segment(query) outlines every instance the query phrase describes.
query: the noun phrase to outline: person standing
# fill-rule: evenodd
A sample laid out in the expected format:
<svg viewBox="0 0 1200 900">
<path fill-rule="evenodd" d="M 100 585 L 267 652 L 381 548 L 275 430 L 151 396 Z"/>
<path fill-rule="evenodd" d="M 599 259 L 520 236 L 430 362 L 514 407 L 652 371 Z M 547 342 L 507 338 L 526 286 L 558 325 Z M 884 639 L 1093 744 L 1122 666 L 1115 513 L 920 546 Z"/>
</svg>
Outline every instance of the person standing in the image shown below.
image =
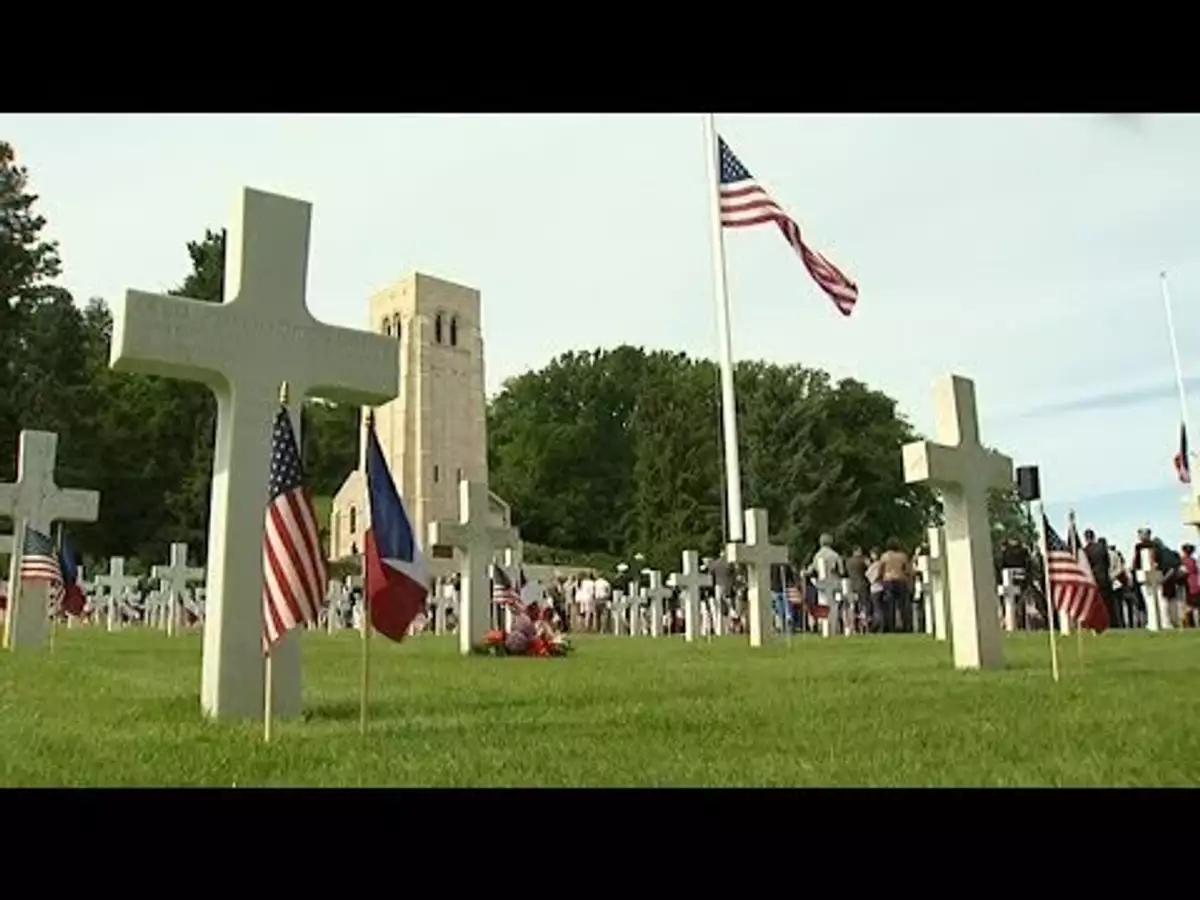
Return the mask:
<svg viewBox="0 0 1200 900">
<path fill-rule="evenodd" d="M 855 621 L 870 622 L 870 612 L 868 608 L 869 590 L 869 584 L 866 573 L 869 566 L 869 561 L 860 546 L 855 546 L 850 556 L 846 558 L 845 565 L 850 591 L 850 601 Z"/>
<path fill-rule="evenodd" d="M 888 624 L 894 629 L 898 625 L 900 631 L 909 633 L 912 629 L 912 571 L 908 555 L 903 550 L 899 538 L 890 538 L 886 545 L 886 549 L 880 559 L 880 577 L 882 585 L 883 604 L 889 618 Z"/>
<path fill-rule="evenodd" d="M 601 574 L 597 574 L 594 581 L 595 603 L 596 618 L 598 630 L 603 632 L 611 630 L 610 614 L 611 610 L 612 584 Z"/>
<path fill-rule="evenodd" d="M 1110 625 L 1114 624 L 1120 619 L 1116 595 L 1112 587 L 1112 580 L 1110 554 L 1106 540 L 1102 538 L 1097 539 L 1094 531 L 1090 528 L 1084 530 L 1084 552 L 1099 589 L 1108 614 Z"/>
<path fill-rule="evenodd" d="M 1195 546 L 1189 543 L 1181 545 L 1181 564 L 1186 576 L 1186 600 L 1183 617 L 1183 623 L 1184 627 L 1200 628 L 1200 566 L 1195 558 Z"/>
</svg>

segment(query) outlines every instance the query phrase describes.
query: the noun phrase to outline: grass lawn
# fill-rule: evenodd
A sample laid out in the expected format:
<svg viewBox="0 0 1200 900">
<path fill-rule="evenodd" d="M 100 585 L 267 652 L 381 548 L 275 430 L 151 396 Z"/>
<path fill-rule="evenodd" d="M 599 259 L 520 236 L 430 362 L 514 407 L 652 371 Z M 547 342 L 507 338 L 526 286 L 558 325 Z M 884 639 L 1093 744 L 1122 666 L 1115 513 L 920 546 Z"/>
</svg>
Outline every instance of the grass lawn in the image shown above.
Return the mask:
<svg viewBox="0 0 1200 900">
<path fill-rule="evenodd" d="M 955 673 L 946 646 L 919 635 L 828 640 L 805 636 L 756 652 L 734 637 L 688 647 L 681 639 L 583 637 L 568 660 L 459 658 L 452 638 L 421 637 L 397 646 L 377 637 L 372 643 L 373 722 L 365 739 L 358 732 L 359 637 L 353 633 L 305 635 L 306 720 L 278 724 L 274 743 L 263 745 L 260 724 L 218 725 L 202 721 L 198 706 L 200 637 L 194 633 L 170 639 L 154 631 L 59 630 L 55 653 L 0 653 L 0 785 L 311 785 L 316 786 L 657 785 L 1196 785 L 1200 730 L 1200 635 L 1190 632 L 1089 635 L 1082 671 L 1073 637 L 1061 641 L 1064 681 L 1051 683 L 1045 635 L 1020 635 L 1006 639 L 1009 666 L 1002 673 Z"/>
</svg>

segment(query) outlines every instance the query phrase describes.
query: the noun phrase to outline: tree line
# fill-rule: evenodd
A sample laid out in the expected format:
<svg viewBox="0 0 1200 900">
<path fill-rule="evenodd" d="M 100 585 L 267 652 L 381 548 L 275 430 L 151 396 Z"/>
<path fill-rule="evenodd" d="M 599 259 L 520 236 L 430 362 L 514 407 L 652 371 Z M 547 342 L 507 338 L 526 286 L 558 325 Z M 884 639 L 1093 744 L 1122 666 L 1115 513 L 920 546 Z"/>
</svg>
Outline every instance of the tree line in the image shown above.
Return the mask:
<svg viewBox="0 0 1200 900">
<path fill-rule="evenodd" d="M 606 565 L 641 551 L 651 565 L 673 567 L 686 547 L 715 553 L 724 539 L 724 492 L 716 368 L 711 361 L 623 346 L 614 349 L 564 353 L 540 370 L 511 378 L 488 404 L 490 486 L 510 503 L 531 560 Z M 88 560 L 122 554 L 145 563 L 165 559 L 170 541 L 186 541 L 202 561 L 207 532 L 216 404 L 208 389 L 198 384 L 109 370 L 112 317 L 104 298 L 92 298 L 80 305 L 60 283 L 64 264 L 57 244 L 44 235 L 46 224 L 11 145 L 0 142 L 0 300 L 0 385 L 0 481 L 15 480 L 17 436 L 23 428 L 59 433 L 58 484 L 101 491 L 100 522 L 70 527 L 72 541 Z M 904 484 L 900 446 L 919 437 L 887 395 L 850 378 L 834 383 L 826 373 L 801 366 L 743 362 L 736 372 L 745 504 L 768 509 L 774 537 L 801 557 L 811 553 L 821 532 L 830 532 L 841 545 L 877 546 L 893 535 L 913 547 L 939 515 L 937 497 L 927 487 Z M 302 407 L 303 453 L 308 480 L 317 496 L 330 497 L 358 461 L 358 408 L 311 400 Z M 223 302 L 224 232 L 209 230 L 186 247 L 190 266 L 172 293 L 207 302 Z M 993 496 L 993 519 L 998 530 L 1028 538 L 1028 523 L 1013 495 Z"/>
</svg>

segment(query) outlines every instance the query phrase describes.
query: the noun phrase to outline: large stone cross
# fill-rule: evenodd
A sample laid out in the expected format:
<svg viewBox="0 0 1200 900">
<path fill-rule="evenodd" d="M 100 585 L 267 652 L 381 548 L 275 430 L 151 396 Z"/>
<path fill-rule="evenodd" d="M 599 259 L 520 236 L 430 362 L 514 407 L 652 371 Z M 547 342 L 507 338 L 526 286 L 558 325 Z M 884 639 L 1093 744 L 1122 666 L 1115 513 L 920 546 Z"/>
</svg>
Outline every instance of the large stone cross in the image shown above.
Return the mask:
<svg viewBox="0 0 1200 900">
<path fill-rule="evenodd" d="M 264 706 L 263 603 L 262 542 L 273 420 L 279 408 L 280 385 L 287 381 L 293 398 L 301 400 L 311 394 L 354 405 L 378 405 L 392 400 L 399 390 L 399 360 L 394 339 L 321 323 L 314 318 L 304 303 L 312 206 L 302 201 L 248 189 L 242 192 L 226 244 L 224 302 L 219 304 L 131 291 L 114 314 L 110 364 L 117 371 L 138 372 L 203 383 L 212 390 L 218 403 L 208 541 L 208 571 L 201 694 L 202 710 L 218 719 L 261 717 Z M 296 629 L 272 653 L 273 710 L 278 717 L 299 715 L 302 688 Z M 292 407 L 293 424 L 299 441 L 299 402 Z"/>
<path fill-rule="evenodd" d="M 120 608 L 125 597 L 126 591 L 137 586 L 138 578 L 124 575 L 124 557 L 112 557 L 110 561 L 109 574 L 97 576 L 94 580 L 96 585 L 107 589 L 107 608 L 106 612 L 107 630 L 111 632 L 120 624 Z"/>
<path fill-rule="evenodd" d="M 204 580 L 205 570 L 201 568 L 191 568 L 187 566 L 188 545 L 184 543 L 172 543 L 170 547 L 169 566 L 152 566 L 151 576 L 159 580 L 164 590 L 164 612 L 166 616 L 166 630 L 168 635 L 174 635 L 177 629 L 181 603 L 189 584 Z"/>
<path fill-rule="evenodd" d="M 771 566 L 788 562 L 788 550 L 785 546 L 770 544 L 768 516 L 766 509 L 756 508 L 745 511 L 745 543 L 729 543 L 727 550 L 727 557 L 731 563 L 745 565 L 747 569 L 750 642 L 751 647 L 763 646 L 766 624 L 772 620 L 770 605 L 771 597 Z"/>
<path fill-rule="evenodd" d="M 992 668 L 1003 665 L 1000 625 L 996 610 L 997 593 L 988 508 L 988 489 L 1012 487 L 1012 460 L 981 445 L 974 386 L 971 380 L 950 374 L 935 381 L 934 392 L 938 442 L 919 441 L 903 446 L 904 471 L 907 483 L 928 483 L 941 490 L 945 522 L 947 580 L 952 611 L 950 619 L 955 667 L 962 669 Z"/>
<path fill-rule="evenodd" d="M 1190 497 L 1184 502 L 1182 512 L 1182 518 L 1183 524 L 1194 527 L 1200 530 L 1200 492 Z"/>
<path fill-rule="evenodd" d="M 700 635 L 700 588 L 709 583 L 711 578 L 700 572 L 699 552 L 691 550 L 684 550 L 681 555 L 682 573 L 673 573 L 669 576 L 668 583 L 681 591 L 681 598 L 684 610 L 685 638 L 686 642 L 695 642 Z"/>
<path fill-rule="evenodd" d="M 486 483 L 463 480 L 459 485 L 459 521 L 437 521 L 428 523 L 428 542 L 430 547 L 447 546 L 460 550 L 464 558 L 461 574 L 458 627 L 460 651 L 464 656 L 471 652 L 472 647 L 482 641 L 488 629 L 491 594 L 488 566 L 497 549 L 516 546 L 519 539 L 516 529 L 490 526 L 488 489 Z"/>
<path fill-rule="evenodd" d="M 95 522 L 98 516 L 99 492 L 59 488 L 55 480 L 57 433 L 22 430 L 19 437 L 17 482 L 10 484 L 0 484 L 0 514 L 13 519 L 15 536 L 10 559 L 10 584 L 13 588 L 5 625 L 5 647 L 42 647 L 47 637 L 46 603 L 49 585 L 44 582 L 31 583 L 28 588 L 28 602 L 21 604 L 21 598 L 25 590 L 19 577 L 21 546 L 26 528 L 32 528 L 50 537 L 53 523 L 59 521 Z"/>
</svg>

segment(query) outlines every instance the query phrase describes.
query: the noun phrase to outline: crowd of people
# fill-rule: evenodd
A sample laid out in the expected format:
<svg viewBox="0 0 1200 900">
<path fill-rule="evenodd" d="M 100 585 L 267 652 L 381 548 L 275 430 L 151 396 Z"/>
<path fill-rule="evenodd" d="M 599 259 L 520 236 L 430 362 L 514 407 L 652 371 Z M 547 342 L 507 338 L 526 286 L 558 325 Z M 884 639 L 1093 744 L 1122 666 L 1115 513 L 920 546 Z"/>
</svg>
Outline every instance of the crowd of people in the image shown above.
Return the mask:
<svg viewBox="0 0 1200 900">
<path fill-rule="evenodd" d="M 931 588 L 914 562 L 929 551 L 919 546 L 910 553 L 894 538 L 881 549 L 853 546 L 844 555 L 826 533 L 807 564 L 784 564 L 771 567 L 772 607 L 777 628 L 798 632 L 819 631 L 827 619 L 837 619 L 837 633 L 848 634 L 913 632 L 926 630 L 924 599 Z M 1148 621 L 1143 570 L 1156 572 L 1164 602 L 1163 616 L 1174 628 L 1200 627 L 1200 574 L 1192 543 L 1175 551 L 1145 528 L 1140 530 L 1129 557 L 1090 530 L 1085 530 L 1082 549 L 1109 614 L 1110 628 L 1142 628 Z M 532 600 L 552 627 L 564 632 L 613 633 L 617 594 L 634 598 L 646 584 L 638 573 L 588 571 L 554 578 Z M 1048 608 L 1041 554 L 1012 539 L 998 546 L 994 561 L 998 585 L 1005 569 L 1019 593 L 1016 628 L 1044 630 L 1052 612 Z M 745 631 L 747 589 L 745 571 L 719 557 L 704 560 L 701 567 L 709 582 L 701 587 L 701 608 L 709 627 L 718 616 L 729 633 Z M 685 630 L 680 592 L 675 589 L 662 605 L 662 629 L 668 634 Z M 457 579 L 448 579 L 430 598 L 454 610 L 458 599 Z M 997 613 L 1003 617 L 1003 602 L 997 596 Z M 497 609 L 495 623 L 499 628 L 503 614 Z M 645 603 L 635 613 L 647 615 Z"/>
</svg>

